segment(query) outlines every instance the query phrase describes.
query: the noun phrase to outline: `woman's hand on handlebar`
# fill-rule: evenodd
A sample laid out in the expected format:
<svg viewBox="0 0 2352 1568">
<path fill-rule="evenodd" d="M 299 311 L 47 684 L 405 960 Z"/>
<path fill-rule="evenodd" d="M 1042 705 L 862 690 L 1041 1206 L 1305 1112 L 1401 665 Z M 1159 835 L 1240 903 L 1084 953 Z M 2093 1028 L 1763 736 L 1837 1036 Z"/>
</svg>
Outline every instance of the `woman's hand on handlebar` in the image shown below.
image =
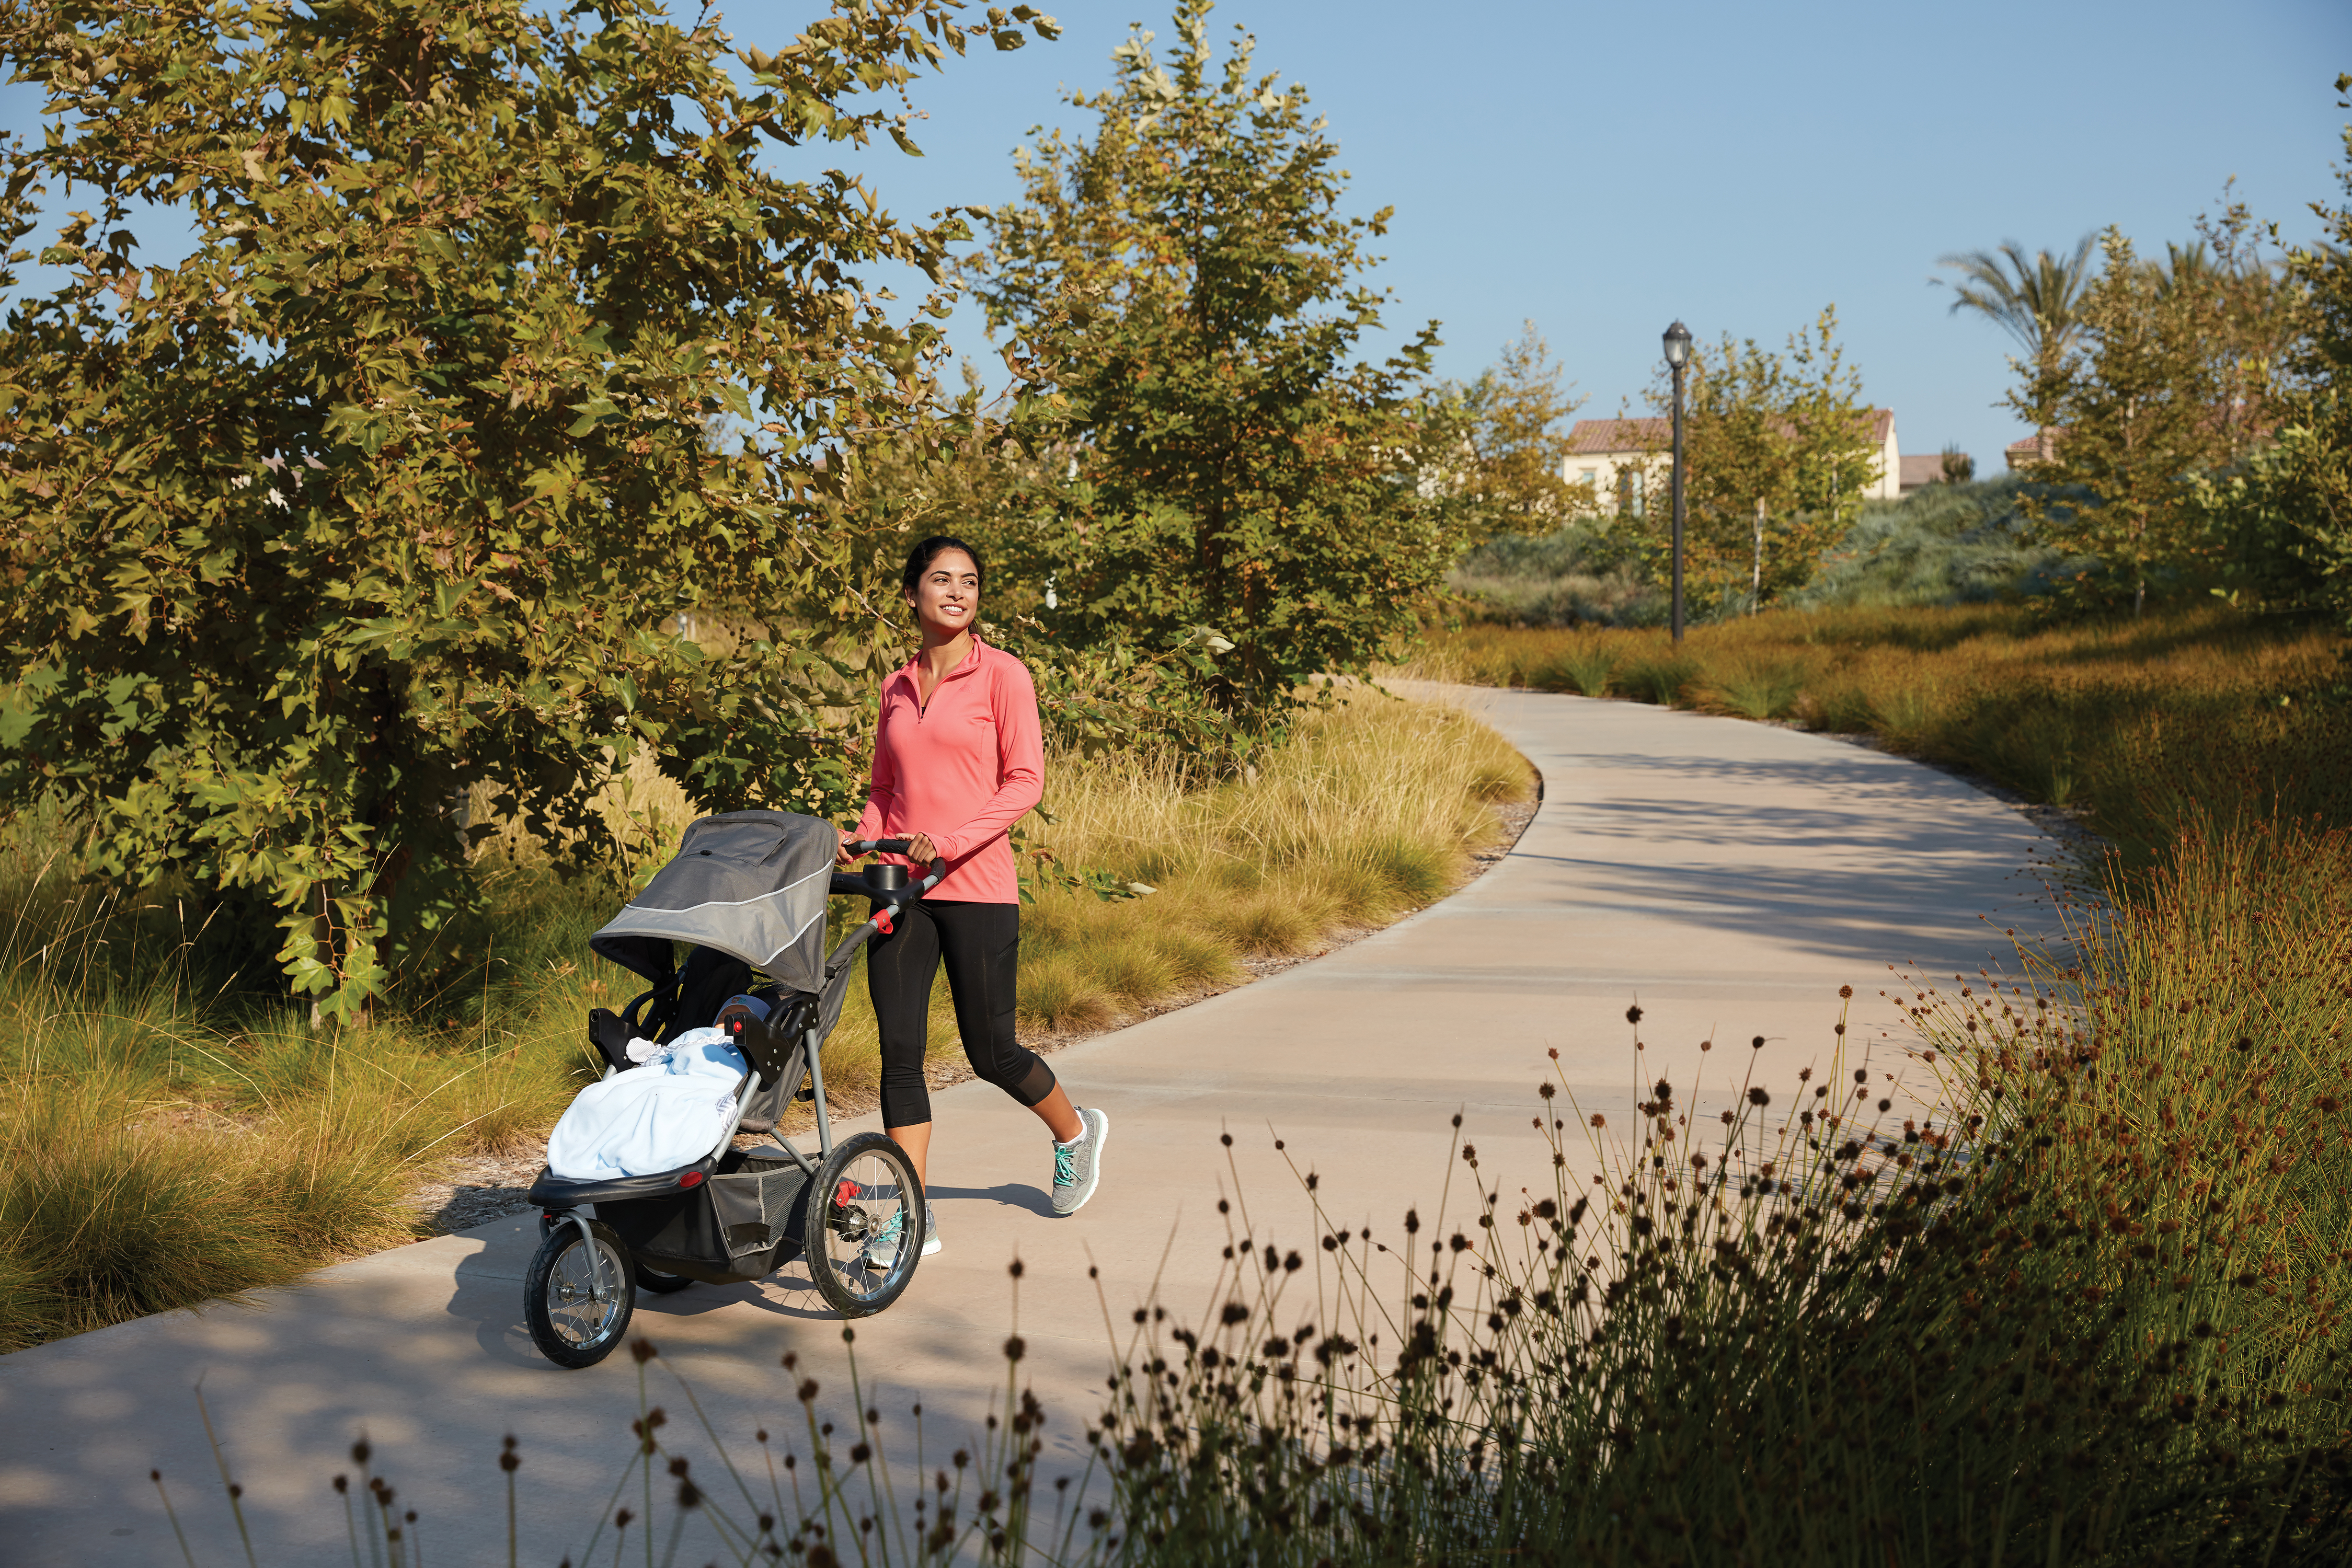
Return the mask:
<svg viewBox="0 0 2352 1568">
<path fill-rule="evenodd" d="M 900 835 L 908 844 L 907 858 L 919 866 L 929 864 L 940 858 L 935 843 L 927 834 L 917 832 Z M 841 838 L 836 853 L 837 863 L 844 865 L 851 864 L 862 857 L 862 852 L 852 846 L 869 841 L 859 840 L 855 834 L 844 833 Z"/>
</svg>

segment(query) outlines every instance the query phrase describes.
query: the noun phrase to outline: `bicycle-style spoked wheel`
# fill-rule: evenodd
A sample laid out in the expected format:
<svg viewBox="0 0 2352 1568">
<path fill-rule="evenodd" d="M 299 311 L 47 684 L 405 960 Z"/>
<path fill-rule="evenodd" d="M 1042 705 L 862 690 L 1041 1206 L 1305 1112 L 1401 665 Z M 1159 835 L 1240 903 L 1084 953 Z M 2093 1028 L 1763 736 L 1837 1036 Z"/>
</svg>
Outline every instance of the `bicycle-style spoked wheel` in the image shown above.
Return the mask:
<svg viewBox="0 0 2352 1568">
<path fill-rule="evenodd" d="M 846 1319 L 866 1316 L 889 1306 L 910 1282 L 919 1257 L 927 1216 L 921 1185 L 900 1145 L 883 1134 L 867 1132 L 838 1144 L 807 1189 L 809 1210 L 804 1221 L 805 1253 L 812 1278 L 824 1300 Z"/>
<path fill-rule="evenodd" d="M 632 1270 L 628 1254 L 617 1233 L 599 1221 L 590 1220 L 590 1236 L 583 1239 L 577 1225 L 567 1221 L 553 1228 L 531 1262 L 525 1284 L 526 1319 L 535 1343 L 551 1361 L 568 1368 L 583 1368 L 599 1363 L 621 1343 L 635 1311 Z"/>
</svg>

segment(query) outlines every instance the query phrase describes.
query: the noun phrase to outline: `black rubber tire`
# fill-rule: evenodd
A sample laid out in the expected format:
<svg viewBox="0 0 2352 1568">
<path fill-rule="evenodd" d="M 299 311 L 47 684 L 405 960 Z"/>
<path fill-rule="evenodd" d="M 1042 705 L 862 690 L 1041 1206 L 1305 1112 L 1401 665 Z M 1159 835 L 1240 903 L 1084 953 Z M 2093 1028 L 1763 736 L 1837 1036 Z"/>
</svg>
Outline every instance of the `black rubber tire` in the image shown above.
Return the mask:
<svg viewBox="0 0 2352 1568">
<path fill-rule="evenodd" d="M 593 1300 L 578 1294 L 588 1281 L 589 1241 L 583 1241 L 577 1226 L 567 1222 L 551 1232 L 534 1256 L 525 1281 L 525 1317 L 535 1344 L 551 1362 L 573 1370 L 598 1364 L 625 1341 L 634 1312 L 633 1267 L 627 1249 L 614 1230 L 592 1219 L 587 1226 L 610 1292 L 601 1314 L 593 1313 Z"/>
<path fill-rule="evenodd" d="M 902 1247 L 894 1267 L 879 1272 L 865 1268 L 860 1260 L 865 1240 L 897 1213 L 904 1234 L 920 1239 L 927 1222 L 927 1207 L 921 1184 L 902 1147 L 880 1133 L 865 1133 L 837 1144 L 807 1188 L 803 1223 L 803 1256 L 819 1294 L 844 1318 L 858 1318 L 887 1310 L 910 1284 L 920 1256 L 920 1242 Z M 833 1200 L 846 1179 L 859 1188 L 845 1209 L 835 1207 Z"/>
<path fill-rule="evenodd" d="M 697 1282 L 689 1277 L 662 1273 L 637 1263 L 635 1267 L 636 1281 L 639 1287 L 653 1294 L 667 1294 L 681 1291 Z"/>
</svg>

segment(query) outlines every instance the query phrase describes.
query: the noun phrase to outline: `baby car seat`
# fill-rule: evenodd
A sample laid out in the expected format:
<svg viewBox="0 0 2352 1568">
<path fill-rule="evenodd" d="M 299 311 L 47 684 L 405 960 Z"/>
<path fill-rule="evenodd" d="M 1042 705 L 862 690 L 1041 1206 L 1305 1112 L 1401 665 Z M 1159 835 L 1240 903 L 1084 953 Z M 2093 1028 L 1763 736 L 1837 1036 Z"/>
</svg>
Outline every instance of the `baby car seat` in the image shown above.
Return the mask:
<svg viewBox="0 0 2352 1568">
<path fill-rule="evenodd" d="M 729 998 L 740 994 L 758 997 L 774 1008 L 782 991 L 740 959 L 709 947 L 696 946 L 688 950 L 684 965 L 653 990 L 634 1000 L 623 1016 L 599 1007 L 590 1014 L 590 1043 L 600 1057 L 618 1070 L 634 1066 L 625 1051 L 630 1040 L 641 1038 L 663 1043 L 690 1030 L 711 1025 Z M 741 1131 L 764 1132 L 772 1128 L 782 1109 L 783 1085 L 765 1083 L 747 1103 Z"/>
</svg>

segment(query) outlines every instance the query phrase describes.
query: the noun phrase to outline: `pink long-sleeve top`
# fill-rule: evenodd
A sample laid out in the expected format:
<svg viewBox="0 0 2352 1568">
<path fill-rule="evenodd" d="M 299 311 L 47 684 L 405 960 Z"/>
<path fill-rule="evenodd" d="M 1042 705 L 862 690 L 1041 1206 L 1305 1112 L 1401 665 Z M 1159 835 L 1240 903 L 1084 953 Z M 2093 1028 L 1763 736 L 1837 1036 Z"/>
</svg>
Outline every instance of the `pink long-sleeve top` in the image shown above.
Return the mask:
<svg viewBox="0 0 2352 1568">
<path fill-rule="evenodd" d="M 968 656 L 936 685 L 928 707 L 921 702 L 918 658 L 892 674 L 884 683 L 869 793 L 855 836 L 877 839 L 926 831 L 950 868 L 930 897 L 944 901 L 1013 904 L 1019 902 L 1016 867 L 1009 836 L 1010 827 L 1042 799 L 1042 728 L 1033 678 L 1018 658 L 983 644 L 975 634 Z"/>
</svg>

